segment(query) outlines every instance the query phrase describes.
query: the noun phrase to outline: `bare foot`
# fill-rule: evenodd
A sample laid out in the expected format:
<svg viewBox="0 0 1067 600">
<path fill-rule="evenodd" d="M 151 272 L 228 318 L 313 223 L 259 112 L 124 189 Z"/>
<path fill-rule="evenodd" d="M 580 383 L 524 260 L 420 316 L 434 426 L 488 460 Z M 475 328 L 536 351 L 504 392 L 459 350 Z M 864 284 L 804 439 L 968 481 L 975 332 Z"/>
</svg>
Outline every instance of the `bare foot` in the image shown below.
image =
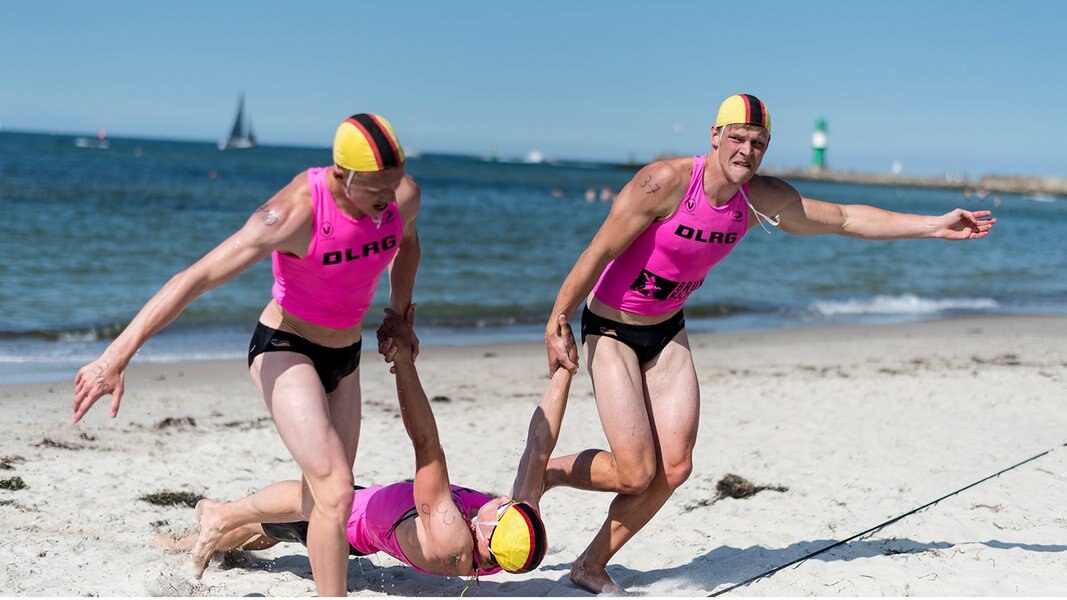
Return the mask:
<svg viewBox="0 0 1067 600">
<path fill-rule="evenodd" d="M 628 596 L 632 595 L 620 586 L 609 576 L 604 567 L 595 565 L 589 564 L 583 554 L 575 562 L 572 566 L 570 577 L 573 583 L 579 587 L 599 595 L 618 596 Z"/>
<path fill-rule="evenodd" d="M 193 574 L 196 579 L 200 580 L 216 548 L 222 539 L 226 532 L 216 509 L 221 504 L 207 499 L 202 499 L 195 505 L 200 529 L 192 549 L 191 556 L 193 564 Z"/>
</svg>

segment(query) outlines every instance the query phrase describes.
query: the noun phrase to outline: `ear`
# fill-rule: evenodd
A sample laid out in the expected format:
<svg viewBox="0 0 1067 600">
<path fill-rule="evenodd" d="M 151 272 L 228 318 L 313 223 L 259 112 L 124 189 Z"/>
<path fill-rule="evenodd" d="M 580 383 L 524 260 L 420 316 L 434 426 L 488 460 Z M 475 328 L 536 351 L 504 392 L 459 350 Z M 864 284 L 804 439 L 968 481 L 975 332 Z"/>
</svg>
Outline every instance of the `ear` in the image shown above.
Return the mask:
<svg viewBox="0 0 1067 600">
<path fill-rule="evenodd" d="M 710 138 L 712 149 L 718 149 L 719 132 L 720 134 L 719 129 L 714 126 L 712 126 L 710 133 Z"/>
</svg>

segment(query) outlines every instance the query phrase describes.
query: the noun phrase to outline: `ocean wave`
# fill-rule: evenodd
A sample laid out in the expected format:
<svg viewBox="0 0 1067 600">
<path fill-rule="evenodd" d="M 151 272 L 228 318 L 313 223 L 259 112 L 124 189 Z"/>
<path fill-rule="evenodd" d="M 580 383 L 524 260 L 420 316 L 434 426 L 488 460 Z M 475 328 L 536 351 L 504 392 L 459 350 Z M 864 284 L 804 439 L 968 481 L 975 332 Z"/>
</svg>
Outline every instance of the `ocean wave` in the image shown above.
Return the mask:
<svg viewBox="0 0 1067 600">
<path fill-rule="evenodd" d="M 49 341 L 73 343 L 80 342 L 91 342 L 112 339 L 124 330 L 128 323 L 115 322 L 115 323 L 84 327 L 68 327 L 52 329 L 0 330 L 0 340 L 25 339 L 33 339 Z"/>
<path fill-rule="evenodd" d="M 973 298 L 939 299 L 922 298 L 913 294 L 906 294 L 898 296 L 887 296 L 881 295 L 866 299 L 852 299 L 841 301 L 817 301 L 808 306 L 811 311 L 824 316 L 857 315 L 875 315 L 879 314 L 898 315 L 917 315 L 932 314 L 956 311 L 973 311 L 996 310 L 1000 305 L 996 300 L 989 298 Z"/>
</svg>

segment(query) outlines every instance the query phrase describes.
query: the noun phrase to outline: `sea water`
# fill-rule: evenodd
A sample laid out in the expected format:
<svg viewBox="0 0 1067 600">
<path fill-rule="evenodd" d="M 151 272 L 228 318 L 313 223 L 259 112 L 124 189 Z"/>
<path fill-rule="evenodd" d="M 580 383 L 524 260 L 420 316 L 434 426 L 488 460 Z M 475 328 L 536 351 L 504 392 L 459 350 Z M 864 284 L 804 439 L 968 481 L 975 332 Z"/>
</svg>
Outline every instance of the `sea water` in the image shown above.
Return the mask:
<svg viewBox="0 0 1067 600">
<path fill-rule="evenodd" d="M 73 136 L 3 132 L 0 138 L 0 384 L 69 379 L 77 367 L 95 357 L 167 280 L 235 232 L 261 204 L 303 170 L 331 162 L 329 148 L 263 147 L 240 151 L 219 151 L 215 144 L 115 138 L 106 150 L 76 147 Z M 1003 194 L 980 201 L 953 190 L 795 181 L 801 194 L 838 203 L 863 203 L 897 211 L 939 215 L 958 207 L 993 210 L 999 221 L 988 239 L 961 243 L 924 240 L 869 242 L 838 236 L 796 237 L 777 230 L 752 229 L 737 249 L 714 269 L 686 306 L 687 323 L 693 330 L 732 330 L 897 322 L 970 314 L 1042 313 L 1067 315 L 1066 199 Z M 407 161 L 423 192 L 418 226 L 423 252 L 415 291 L 422 344 L 465 344 L 539 340 L 559 286 L 610 210 L 609 192 L 617 192 L 633 175 L 636 168 L 609 164 L 503 162 L 476 156 L 422 154 Z M 267 260 L 191 304 L 181 317 L 142 348 L 136 360 L 157 362 L 242 357 L 259 312 L 270 297 L 271 275 Z M 383 280 L 367 330 L 371 333 L 389 293 Z"/>
</svg>

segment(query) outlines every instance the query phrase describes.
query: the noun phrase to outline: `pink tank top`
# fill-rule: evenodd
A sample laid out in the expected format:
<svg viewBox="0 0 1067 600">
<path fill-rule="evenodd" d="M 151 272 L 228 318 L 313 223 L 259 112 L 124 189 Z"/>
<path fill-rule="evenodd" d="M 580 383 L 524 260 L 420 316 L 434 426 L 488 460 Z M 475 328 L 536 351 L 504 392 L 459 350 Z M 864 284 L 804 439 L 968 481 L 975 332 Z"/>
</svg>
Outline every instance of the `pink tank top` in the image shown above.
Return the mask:
<svg viewBox="0 0 1067 600">
<path fill-rule="evenodd" d="M 384 552 L 421 572 L 428 572 L 414 566 L 402 550 L 396 536 L 396 529 L 399 523 L 408 518 L 415 518 L 415 503 L 413 493 L 413 483 L 402 482 L 384 486 L 375 486 L 355 491 L 351 515 L 347 525 L 347 537 L 350 544 L 359 551 L 368 554 Z M 454 502 L 464 516 L 470 515 L 494 498 L 483 493 L 452 485 L 451 489 Z M 488 569 L 479 567 L 479 575 L 488 575 L 501 571 L 499 567 Z"/>
<path fill-rule="evenodd" d="M 313 232 L 306 256 L 302 258 L 276 251 L 271 254 L 275 282 L 271 291 L 275 301 L 287 311 L 307 321 L 331 328 L 348 328 L 360 323 L 368 310 L 384 271 L 397 252 L 403 233 L 403 221 L 395 201 L 381 214 L 381 224 L 378 228 L 368 215 L 356 220 L 338 209 L 325 179 L 330 168 L 312 168 L 306 172 L 313 205 Z"/>
<path fill-rule="evenodd" d="M 722 206 L 714 207 L 703 192 L 703 171 L 705 156 L 694 156 L 690 183 L 678 207 L 668 219 L 654 222 L 633 241 L 628 248 L 606 266 L 593 291 L 595 297 L 606 305 L 631 314 L 654 316 L 670 314 L 681 308 L 692 292 L 701 287 L 709 270 L 733 250 L 747 231 L 748 207 L 740 191 Z M 747 183 L 741 186 L 747 194 Z"/>
</svg>

